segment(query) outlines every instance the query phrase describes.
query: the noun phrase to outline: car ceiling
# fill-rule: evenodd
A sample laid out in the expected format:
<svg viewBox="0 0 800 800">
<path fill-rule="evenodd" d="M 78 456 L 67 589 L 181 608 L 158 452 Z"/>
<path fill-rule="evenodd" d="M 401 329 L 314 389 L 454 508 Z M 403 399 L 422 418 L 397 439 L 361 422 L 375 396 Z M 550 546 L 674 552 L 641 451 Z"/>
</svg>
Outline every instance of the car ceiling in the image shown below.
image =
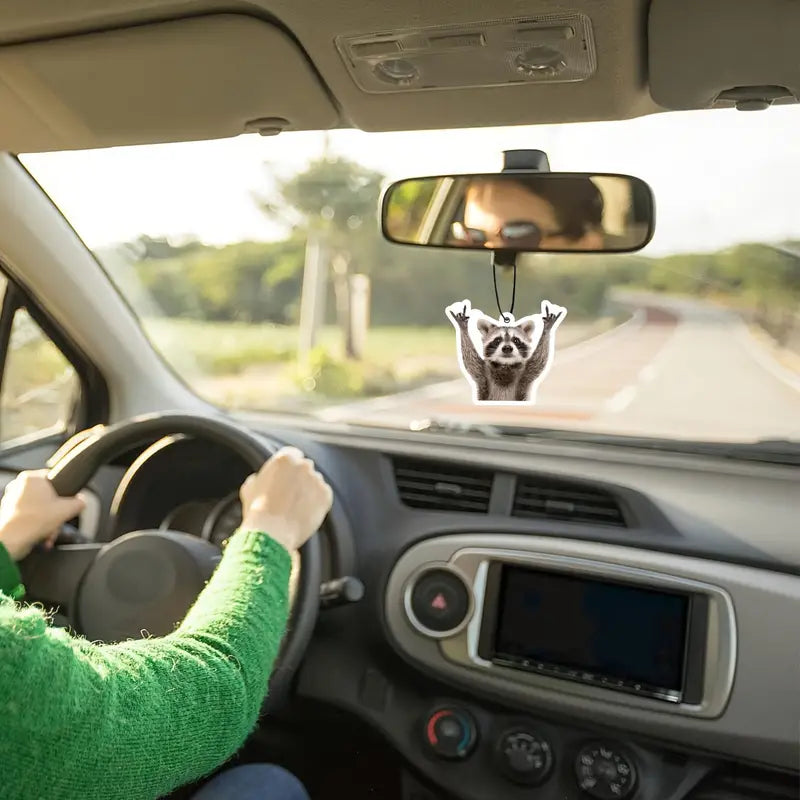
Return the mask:
<svg viewBox="0 0 800 800">
<path fill-rule="evenodd" d="M 267 0 L 222 5 L 205 0 L 43 0 L 8 0 L 0 5 L 0 148 L 17 152 L 75 149 L 235 136 L 249 130 L 314 130 L 349 126 L 371 131 L 478 127 L 630 118 L 665 110 L 728 106 L 733 103 L 794 102 L 800 94 L 800 63 L 793 55 L 792 31 L 800 30 L 800 4 L 787 0 L 651 0 L 544 0 L 540 2 L 433 0 L 353 2 L 349 0 Z M 597 66 L 588 78 L 567 82 L 519 80 L 518 74 L 490 87 L 414 89 L 389 92 L 364 91 L 355 80 L 336 44 L 337 37 L 401 33 L 411 28 L 484 25 L 510 19 L 533 23 L 577 15 L 587 18 Z"/>
</svg>

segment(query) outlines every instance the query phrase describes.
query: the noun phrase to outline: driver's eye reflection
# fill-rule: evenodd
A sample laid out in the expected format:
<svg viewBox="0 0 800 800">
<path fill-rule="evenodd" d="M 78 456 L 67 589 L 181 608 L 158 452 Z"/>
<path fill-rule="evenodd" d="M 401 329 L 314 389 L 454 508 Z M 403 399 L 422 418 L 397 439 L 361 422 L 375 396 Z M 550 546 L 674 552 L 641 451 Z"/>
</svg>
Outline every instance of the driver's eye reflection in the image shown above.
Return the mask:
<svg viewBox="0 0 800 800">
<path fill-rule="evenodd" d="M 454 239 L 472 245 L 485 245 L 491 240 L 495 239 L 501 242 L 518 244 L 524 241 L 528 247 L 536 247 L 541 240 L 543 234 L 540 228 L 536 223 L 527 221 L 517 221 L 506 223 L 496 232 L 485 231 L 479 228 L 465 226 L 461 221 L 455 221 L 451 227 L 451 232 Z"/>
</svg>

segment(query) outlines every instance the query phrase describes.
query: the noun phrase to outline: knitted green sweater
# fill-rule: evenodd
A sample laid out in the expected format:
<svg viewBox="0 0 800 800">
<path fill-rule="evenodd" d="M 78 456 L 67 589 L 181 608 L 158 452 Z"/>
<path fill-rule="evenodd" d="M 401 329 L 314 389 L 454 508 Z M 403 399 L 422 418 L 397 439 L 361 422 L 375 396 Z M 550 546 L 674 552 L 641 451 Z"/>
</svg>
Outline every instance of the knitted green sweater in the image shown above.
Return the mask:
<svg viewBox="0 0 800 800">
<path fill-rule="evenodd" d="M 182 624 L 169 636 L 101 646 L 49 626 L 39 609 L 16 605 L 11 595 L 19 595 L 20 576 L 4 547 L 0 546 L 0 797 L 4 800 L 150 800 L 211 772 L 239 749 L 255 725 L 287 621 L 290 557 L 286 550 L 263 533 L 240 531 L 230 538 L 223 560 Z"/>
</svg>

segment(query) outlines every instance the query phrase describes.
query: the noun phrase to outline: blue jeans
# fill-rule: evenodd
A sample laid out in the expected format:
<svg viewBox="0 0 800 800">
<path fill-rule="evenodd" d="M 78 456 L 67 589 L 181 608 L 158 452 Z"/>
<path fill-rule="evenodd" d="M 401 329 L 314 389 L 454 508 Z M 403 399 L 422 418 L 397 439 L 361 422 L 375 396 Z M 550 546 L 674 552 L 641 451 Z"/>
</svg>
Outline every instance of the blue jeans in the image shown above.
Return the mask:
<svg viewBox="0 0 800 800">
<path fill-rule="evenodd" d="M 217 775 L 192 796 L 192 800 L 310 800 L 302 783 L 291 773 L 279 766 L 267 764 L 248 764 L 226 770 Z"/>
</svg>

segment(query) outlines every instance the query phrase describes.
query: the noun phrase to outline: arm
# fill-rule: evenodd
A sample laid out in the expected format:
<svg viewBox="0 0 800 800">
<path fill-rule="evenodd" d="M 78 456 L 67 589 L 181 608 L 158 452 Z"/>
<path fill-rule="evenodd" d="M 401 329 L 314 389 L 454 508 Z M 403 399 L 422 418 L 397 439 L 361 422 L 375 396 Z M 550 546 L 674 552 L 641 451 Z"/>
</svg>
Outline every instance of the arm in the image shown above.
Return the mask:
<svg viewBox="0 0 800 800">
<path fill-rule="evenodd" d="M 20 572 L 7 549 L 5 545 L 0 540 L 0 595 L 5 595 L 10 598 L 16 600 L 21 599 L 24 595 L 24 589 L 21 578 Z"/>
<path fill-rule="evenodd" d="M 476 350 L 469 334 L 468 328 L 469 318 L 468 307 L 465 303 L 461 312 L 450 311 L 449 315 L 457 331 L 462 362 L 467 372 L 472 379 L 479 383 L 484 378 L 484 364 L 483 360 Z"/>
<path fill-rule="evenodd" d="M 162 796 L 178 786 L 209 773 L 237 751 L 255 725 L 288 617 L 288 584 L 292 553 L 320 524 L 330 505 L 330 490 L 306 460 L 287 464 L 288 456 L 277 456 L 241 488 L 246 523 L 230 540 L 221 563 L 179 629 L 164 638 L 136 640 L 113 645 L 98 645 L 48 626 L 45 617 L 35 608 L 18 609 L 7 597 L 0 600 L 0 704 L 0 763 L 4 763 L 5 798 L 40 797 L 42 785 L 48 786 L 48 797 L 146 800 Z M 263 475 L 276 460 L 284 475 L 268 475 Z M 258 532 L 273 524 L 274 538 Z"/>
<path fill-rule="evenodd" d="M 233 755 L 253 728 L 286 622 L 289 555 L 279 544 L 260 533 L 239 532 L 232 538 L 222 562 L 182 626 L 173 634 L 162 639 L 132 641 L 110 646 L 97 645 L 50 627 L 38 608 L 17 609 L 4 597 L 0 608 L 0 708 L 4 709 L 0 743 L 0 761 L 6 765 L 4 781 L 8 797 L 37 797 L 44 779 L 53 798 L 154 798 L 207 773 Z"/>
<path fill-rule="evenodd" d="M 517 388 L 517 400 L 522 401 L 527 400 L 531 385 L 544 373 L 550 359 L 552 332 L 556 324 L 562 317 L 564 311 L 554 314 L 546 305 L 542 313 L 543 328 L 542 332 L 533 354 L 526 364 Z"/>
</svg>

